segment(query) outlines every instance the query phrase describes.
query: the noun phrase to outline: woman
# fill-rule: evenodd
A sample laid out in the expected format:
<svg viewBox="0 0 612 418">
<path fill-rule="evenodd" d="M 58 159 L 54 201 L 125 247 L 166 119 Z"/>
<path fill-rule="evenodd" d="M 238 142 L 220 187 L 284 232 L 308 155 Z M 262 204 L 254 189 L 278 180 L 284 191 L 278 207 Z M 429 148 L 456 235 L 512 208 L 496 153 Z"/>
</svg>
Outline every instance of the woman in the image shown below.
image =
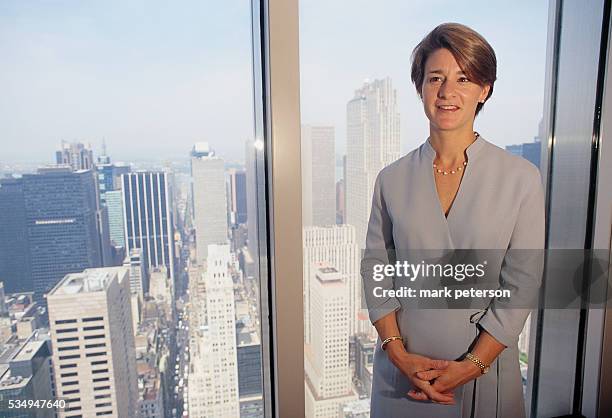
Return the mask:
<svg viewBox="0 0 612 418">
<path fill-rule="evenodd" d="M 430 137 L 419 147 L 382 170 L 376 179 L 362 267 L 365 297 L 370 317 L 380 337 L 375 351 L 371 406 L 371 418 L 410 417 L 520 417 L 525 415 L 517 343 L 529 311 L 525 309 L 505 309 L 503 299 L 492 299 L 486 309 L 411 309 L 406 298 L 375 296 L 374 287 L 393 289 L 397 284 L 393 277 L 371 280 L 374 264 L 393 263 L 393 252 L 407 250 L 448 249 L 500 249 L 504 260 L 491 268 L 501 287 L 518 290 L 539 286 L 542 264 L 537 252 L 525 252 L 510 257 L 508 249 L 542 249 L 544 245 L 544 198 L 538 169 L 525 159 L 513 155 L 487 141 L 473 129 L 474 120 L 492 93 L 496 75 L 496 59 L 494 51 L 483 37 L 464 25 L 448 23 L 438 26 L 417 45 L 412 56 L 412 78 L 430 123 Z"/>
</svg>

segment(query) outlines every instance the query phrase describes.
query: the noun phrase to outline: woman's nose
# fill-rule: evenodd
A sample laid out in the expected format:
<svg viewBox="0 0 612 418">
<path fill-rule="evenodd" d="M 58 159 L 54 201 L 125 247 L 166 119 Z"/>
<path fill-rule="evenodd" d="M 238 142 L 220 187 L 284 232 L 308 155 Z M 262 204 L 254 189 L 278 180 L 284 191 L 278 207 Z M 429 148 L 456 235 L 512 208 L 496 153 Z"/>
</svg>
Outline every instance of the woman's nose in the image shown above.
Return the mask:
<svg viewBox="0 0 612 418">
<path fill-rule="evenodd" d="M 439 91 L 438 89 L 438 97 L 441 98 L 446 98 L 453 97 L 455 94 L 455 88 L 456 88 L 455 84 L 447 80 L 441 84 Z"/>
</svg>

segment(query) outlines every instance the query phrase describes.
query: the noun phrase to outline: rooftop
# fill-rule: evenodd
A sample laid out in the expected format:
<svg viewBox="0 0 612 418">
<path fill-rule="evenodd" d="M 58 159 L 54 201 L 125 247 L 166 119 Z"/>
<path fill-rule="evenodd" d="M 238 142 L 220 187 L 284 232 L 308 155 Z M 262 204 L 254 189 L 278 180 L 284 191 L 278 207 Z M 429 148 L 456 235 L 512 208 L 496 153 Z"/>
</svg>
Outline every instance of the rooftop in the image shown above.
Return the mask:
<svg viewBox="0 0 612 418">
<path fill-rule="evenodd" d="M 57 295 L 65 295 L 89 293 L 104 291 L 112 279 L 121 271 L 126 270 L 124 267 L 107 267 L 103 268 L 86 269 L 81 273 L 74 273 L 66 275 L 50 292 L 48 296 Z"/>
<path fill-rule="evenodd" d="M 334 267 L 327 265 L 319 265 L 315 271 L 316 278 L 323 283 L 333 282 L 337 282 L 342 281 L 342 276 L 338 270 Z"/>
</svg>

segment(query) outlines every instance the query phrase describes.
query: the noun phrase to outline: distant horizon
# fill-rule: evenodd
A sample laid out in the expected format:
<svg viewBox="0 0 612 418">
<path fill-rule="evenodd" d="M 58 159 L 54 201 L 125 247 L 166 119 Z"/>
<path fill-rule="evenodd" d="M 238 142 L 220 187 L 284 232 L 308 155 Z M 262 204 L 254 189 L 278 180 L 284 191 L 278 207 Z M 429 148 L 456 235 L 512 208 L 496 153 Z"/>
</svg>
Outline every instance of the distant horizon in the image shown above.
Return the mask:
<svg viewBox="0 0 612 418">
<path fill-rule="evenodd" d="M 98 156 L 104 138 L 114 161 L 162 161 L 186 158 L 193 143 L 207 140 L 228 161 L 244 161 L 244 142 L 253 136 L 253 105 L 250 1 L 220 2 L 211 7 L 195 0 L 169 5 L 160 1 L 136 0 L 128 4 L 115 0 L 102 3 L 61 0 L 50 3 L 40 0 L 25 3 L 13 0 L 0 2 L 0 51 L 4 63 L 0 70 L 0 86 L 4 100 L 0 101 L 0 136 L 3 142 L 0 164 L 20 164 L 29 161 L 51 162 L 61 141 L 90 143 Z M 494 46 L 498 59 L 498 77 L 493 95 L 477 119 L 474 128 L 498 146 L 527 142 L 538 135 L 538 123 L 542 118 L 548 1 L 518 1 L 507 4 L 475 0 L 468 8 L 454 2 L 437 0 L 407 2 L 391 0 L 376 8 L 370 2 L 342 0 L 331 2 L 311 0 L 300 3 L 300 102 L 302 124 L 334 126 L 336 155 L 346 154 L 346 105 L 364 81 L 390 77 L 397 92 L 400 122 L 402 155 L 417 147 L 428 135 L 428 123 L 409 76 L 411 48 L 434 26 L 445 21 L 459 21 L 479 31 Z M 368 32 L 358 29 L 368 24 Z"/>
</svg>

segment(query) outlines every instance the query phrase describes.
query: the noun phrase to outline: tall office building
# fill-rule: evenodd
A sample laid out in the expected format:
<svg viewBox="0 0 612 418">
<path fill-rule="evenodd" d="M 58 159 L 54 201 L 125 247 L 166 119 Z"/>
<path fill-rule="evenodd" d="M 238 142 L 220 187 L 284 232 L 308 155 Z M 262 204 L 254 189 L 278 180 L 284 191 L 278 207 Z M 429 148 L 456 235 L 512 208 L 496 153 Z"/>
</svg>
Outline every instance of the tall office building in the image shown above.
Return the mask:
<svg viewBox="0 0 612 418">
<path fill-rule="evenodd" d="M 229 206 L 231 223 L 235 225 L 247 223 L 247 209 L 246 174 L 245 170 L 240 170 L 232 169 L 229 173 Z"/>
<path fill-rule="evenodd" d="M 103 204 L 106 200 L 106 193 L 117 190 L 120 190 L 121 186 L 121 175 L 126 174 L 130 172 L 130 166 L 122 164 L 114 164 L 110 162 L 110 157 L 106 157 L 104 158 L 100 157 L 96 167 L 100 197 Z"/>
<path fill-rule="evenodd" d="M 0 281 L 0 316 L 7 316 L 9 313 L 8 307 L 6 303 L 6 299 L 4 287 L 4 283 Z"/>
<path fill-rule="evenodd" d="M 365 244 L 365 239 L 371 206 L 374 183 L 377 175 L 380 170 L 400 157 L 400 116 L 398 110 L 396 90 L 394 89 L 390 78 L 364 83 L 361 89 L 356 90 L 354 98 L 347 103 L 347 165 L 345 182 L 346 188 L 346 223 L 353 225 L 356 229 L 357 244 L 362 248 Z"/>
<path fill-rule="evenodd" d="M 148 284 L 148 273 L 142 255 L 142 250 L 134 247 L 126 257 L 123 263 L 123 266 L 129 269 L 129 274 L 130 292 L 138 295 L 141 301 L 144 299 L 144 289 L 149 287 Z"/>
<path fill-rule="evenodd" d="M 124 223 L 126 242 L 126 254 L 130 254 L 133 248 L 140 248 L 148 269 L 165 266 L 172 279 L 174 279 L 175 258 L 174 237 L 174 229 L 170 198 L 170 191 L 167 172 L 155 172 L 139 171 L 121 175 L 122 182 Z"/>
<path fill-rule="evenodd" d="M 210 150 L 207 143 L 197 143 L 191 153 L 191 170 L 193 185 L 193 194 L 194 224 L 196 232 L 196 250 L 198 263 L 203 264 L 207 257 L 208 244 L 225 244 L 228 240 L 228 217 L 224 165 L 224 161 L 215 155 L 214 151 Z"/>
<path fill-rule="evenodd" d="M 134 340 L 131 315 L 129 273 L 127 269 L 122 267 L 86 269 L 81 273 L 70 274 L 61 280 L 48 295 L 48 302 L 52 344 L 54 348 L 53 359 L 56 392 L 58 397 L 66 398 L 68 402 L 67 409 L 59 413 L 59 417 L 82 416 L 105 416 L 130 418 L 136 416 L 138 390 Z"/>
<path fill-rule="evenodd" d="M 23 189 L 23 180 L 19 178 L 2 178 L 0 182 L 0 238 L 0 278 L 4 283 L 8 293 L 24 292 L 33 290 L 29 252 L 29 243 L 27 235 L 25 204 Z"/>
<path fill-rule="evenodd" d="M 304 226 L 327 226 L 336 224 L 335 193 L 335 135 L 334 128 L 330 126 L 319 126 L 303 125 L 301 129 L 302 196 L 302 217 Z"/>
<path fill-rule="evenodd" d="M 536 167 L 540 168 L 541 153 L 541 149 L 542 145 L 539 137 L 535 137 L 533 142 L 510 145 L 506 146 L 505 149 L 515 155 L 517 155 L 522 157 L 533 163 Z"/>
<path fill-rule="evenodd" d="M 365 315 L 359 315 L 362 311 L 360 303 L 362 286 L 359 268 L 360 252 L 356 240 L 354 227 L 349 225 L 327 227 L 305 227 L 303 233 L 304 315 L 305 342 L 309 343 L 313 334 L 318 332 L 318 328 L 313 328 L 312 319 L 312 300 L 311 278 L 313 273 L 321 263 L 335 267 L 344 278 L 347 289 L 347 333 L 351 336 L 359 332 L 366 332 L 371 326 Z"/>
<path fill-rule="evenodd" d="M 344 219 L 345 217 L 345 185 L 344 179 L 341 179 L 336 182 L 336 223 L 340 225 L 345 223 Z"/>
<path fill-rule="evenodd" d="M 17 408 L 9 409 L 8 400 L 27 404 L 28 401 L 45 400 L 53 400 L 51 364 L 50 360 L 51 354 L 50 340 L 31 335 L 25 340 L 3 345 L 0 360 L 0 413 L 2 417 L 37 418 L 53 418 L 55 414 L 54 408 Z"/>
<path fill-rule="evenodd" d="M 188 396 L 189 404 L 189 416 L 194 417 L 234 418 L 239 416 L 238 379 L 234 295 L 234 288 L 230 270 L 231 258 L 229 245 L 209 245 L 208 250 L 208 257 L 205 271 L 202 275 L 196 274 L 190 278 L 190 293 L 194 298 L 191 305 L 195 310 L 190 317 L 196 318 L 197 328 L 190 327 L 192 346 L 190 360 L 191 372 L 189 376 Z"/>
<path fill-rule="evenodd" d="M 30 266 L 34 292 L 37 299 L 52 288 L 67 274 L 102 265 L 101 239 L 97 214 L 96 185 L 91 170 L 74 171 L 65 167 L 40 168 L 37 174 L 27 174 L 22 177 L 26 227 L 26 234 L 28 241 Z"/>
<path fill-rule="evenodd" d="M 111 163 L 111 158 L 108 154 L 105 140 L 103 138 L 102 149 L 102 155 L 98 156 L 96 165 L 99 183 L 99 188 L 101 195 L 108 191 L 116 190 L 121 187 L 120 179 L 121 175 L 130 172 L 130 166 L 122 163 L 117 164 Z"/>
<path fill-rule="evenodd" d="M 111 244 L 116 247 L 125 247 L 125 235 L 124 219 L 123 200 L 122 198 L 123 194 L 122 190 L 113 190 L 105 192 L 105 203 L 108 213 L 109 235 Z"/>
<path fill-rule="evenodd" d="M 59 165 L 69 165 L 74 171 L 81 170 L 89 170 L 94 168 L 93 152 L 91 146 L 76 142 L 74 143 L 62 141 L 59 150 L 56 151 L 56 163 Z"/>
<path fill-rule="evenodd" d="M 259 337 L 258 330 L 252 326 L 245 326 L 238 328 L 236 334 L 237 346 L 237 365 L 239 389 L 240 418 L 260 418 L 263 414 L 263 398 L 262 375 L 261 348 L 261 343 Z"/>
<path fill-rule="evenodd" d="M 330 418 L 338 417 L 340 408 L 345 404 L 358 398 L 352 388 L 351 370 L 349 364 L 348 303 L 348 289 L 346 280 L 338 270 L 326 264 L 321 264 L 313 271 L 310 279 L 311 283 L 311 325 L 318 331 L 312 334 L 310 345 L 305 343 L 305 372 L 306 388 L 305 411 L 307 417 Z"/>
</svg>

